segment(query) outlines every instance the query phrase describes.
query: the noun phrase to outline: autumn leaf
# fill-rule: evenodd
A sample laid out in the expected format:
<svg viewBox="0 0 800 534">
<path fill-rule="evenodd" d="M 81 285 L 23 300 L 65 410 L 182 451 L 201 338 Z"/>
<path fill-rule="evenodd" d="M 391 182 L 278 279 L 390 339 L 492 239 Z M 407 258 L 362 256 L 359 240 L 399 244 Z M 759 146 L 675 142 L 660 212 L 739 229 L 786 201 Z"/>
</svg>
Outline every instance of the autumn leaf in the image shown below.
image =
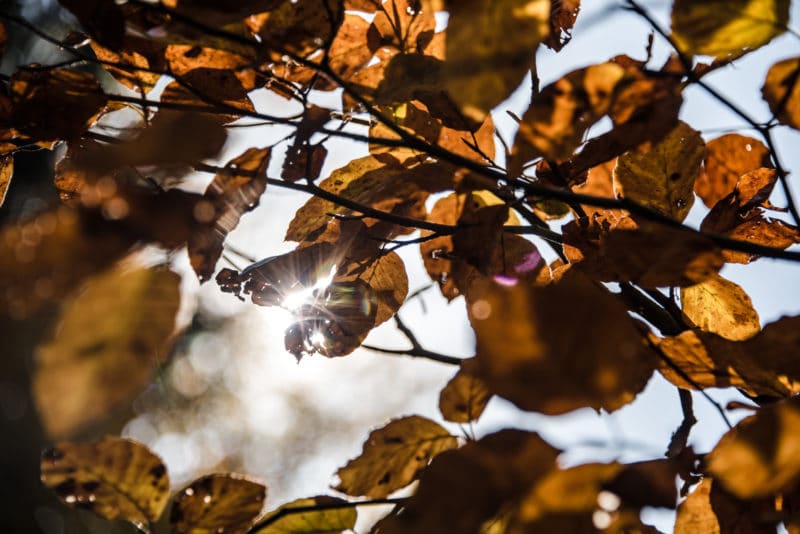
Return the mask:
<svg viewBox="0 0 800 534">
<path fill-rule="evenodd" d="M 406 501 L 402 513 L 389 516 L 377 524 L 373 531 L 380 534 L 459 532 L 479 532 L 482 524 L 495 517 L 507 503 L 512 503 L 522 497 L 532 484 L 554 468 L 559 451 L 542 440 L 537 434 L 514 429 L 506 429 L 437 456 L 422 474 L 416 494 Z"/>
<path fill-rule="evenodd" d="M 470 372 L 475 361 L 471 359 L 462 362 L 459 370 L 441 391 L 439 398 L 439 409 L 445 420 L 458 423 L 466 423 L 479 419 L 491 397 L 491 393 L 481 379 Z"/>
<path fill-rule="evenodd" d="M 613 174 L 614 180 L 614 190 L 618 197 L 627 198 L 670 215 L 681 222 L 689 212 L 694 202 L 693 188 L 705 153 L 705 145 L 699 133 L 681 121 L 678 126 L 657 143 L 645 143 L 619 157 Z"/>
<path fill-rule="evenodd" d="M 54 491 L 61 501 L 73 508 L 86 509 L 106 519 L 123 519 L 132 523 L 141 530 L 149 533 L 161 514 L 169 498 L 169 481 L 166 469 L 160 458 L 143 445 L 131 440 L 108 436 L 97 441 L 88 443 L 60 443 L 42 453 L 41 462 L 41 478 L 44 485 Z"/>
<path fill-rule="evenodd" d="M 792 58 L 775 63 L 769 70 L 762 90 L 763 98 L 768 104 L 772 112 L 779 121 L 796 129 L 800 129 L 800 84 L 797 80 L 800 76 L 800 58 Z"/>
<path fill-rule="evenodd" d="M 13 174 L 14 164 L 13 155 L 7 155 L 0 157 L 0 208 L 3 204 L 7 195 Z"/>
<path fill-rule="evenodd" d="M 314 497 L 294 500 L 266 514 L 258 523 L 257 528 L 251 530 L 252 534 L 342 534 L 355 528 L 357 517 L 357 511 L 355 506 L 337 506 L 347 503 L 344 500 L 327 496 Z"/>
<path fill-rule="evenodd" d="M 738 498 L 745 499 L 764 497 L 792 489 L 800 479 L 800 456 L 797 449 L 800 442 L 800 400 L 795 397 L 761 408 L 756 414 L 746 418 L 725 434 L 706 458 L 707 470 L 717 481 Z"/>
<path fill-rule="evenodd" d="M 709 478 L 704 478 L 701 482 L 678 508 L 674 531 L 675 534 L 694 534 L 700 532 L 716 534 L 728 533 L 735 534 L 773 534 L 775 530 L 774 511 L 769 509 L 769 503 L 760 501 L 744 501 L 737 499 L 723 490 L 718 483 Z"/>
<path fill-rule="evenodd" d="M 390 0 L 380 6 L 366 35 L 368 40 L 368 49 L 379 56 L 386 57 L 398 52 L 407 53 L 423 53 L 433 38 L 436 24 L 432 2 L 428 0 Z"/>
<path fill-rule="evenodd" d="M 774 38 L 786 31 L 789 19 L 789 0 L 713 0 L 701 2 L 693 2 L 689 0 L 675 0 L 672 9 L 672 24 L 673 38 L 684 52 L 722 57 L 727 56 L 737 57 L 766 44 Z"/>
<path fill-rule="evenodd" d="M 769 151 L 763 143 L 755 139 L 737 134 L 728 134 L 709 141 L 706 145 L 706 154 L 704 162 L 704 170 L 698 177 L 694 186 L 694 191 L 709 208 L 713 208 L 717 202 L 731 193 L 734 189 L 740 176 L 752 171 L 769 166 Z"/>
<path fill-rule="evenodd" d="M 96 40 L 112 50 L 118 50 L 123 46 L 125 31 L 125 22 L 123 13 L 118 4 L 112 0 L 58 0 L 61 4 L 72 12 L 83 26 L 89 31 Z"/>
<path fill-rule="evenodd" d="M 557 52 L 561 50 L 572 39 L 572 30 L 580 10 L 580 0 L 551 0 L 550 17 L 549 23 L 550 27 L 550 31 L 543 44 Z"/>
<path fill-rule="evenodd" d="M 420 416 L 411 416 L 394 420 L 385 426 L 370 433 L 363 449 L 362 454 L 337 471 L 340 482 L 335 489 L 349 495 L 379 498 L 385 497 L 415 480 L 433 458 L 444 451 L 458 447 L 458 440 L 445 429 L 436 423 Z"/>
<path fill-rule="evenodd" d="M 222 532 L 233 534 L 244 533 L 261 513 L 267 489 L 260 484 L 232 474 L 213 474 L 199 478 L 177 493 L 173 500 L 170 515 L 170 523 L 173 534 L 214 534 Z"/>
<path fill-rule="evenodd" d="M 565 413 L 583 407 L 613 411 L 632 401 L 645 386 L 656 366 L 655 355 L 645 348 L 642 336 L 628 316 L 624 306 L 605 289 L 597 286 L 580 274 L 569 271 L 559 282 L 542 287 L 521 283 L 509 287 L 486 281 L 477 286 L 469 296 L 468 311 L 477 339 L 477 357 L 479 376 L 484 379 L 492 392 L 509 400 L 522 409 L 552 415 Z M 580 341 L 576 340 L 569 325 L 581 324 Z"/>
<path fill-rule="evenodd" d="M 690 323 L 705 332 L 713 333 L 732 341 L 740 341 L 751 337 L 760 331 L 760 320 L 749 296 L 740 286 L 718 275 L 715 275 L 697 285 L 681 288 L 681 300 L 683 313 Z"/>
<path fill-rule="evenodd" d="M 59 324 L 52 338 L 38 348 L 32 390 L 42 422 L 49 435 L 57 438 L 71 435 L 101 421 L 116 409 L 128 403 L 150 382 L 157 367 L 167 356 L 180 299 L 178 275 L 164 269 L 133 268 L 122 264 L 92 277 L 63 303 Z"/>
<path fill-rule="evenodd" d="M 116 51 L 104 46 L 96 40 L 92 39 L 90 45 L 98 60 L 105 62 L 104 68 L 118 81 L 129 88 L 147 92 L 153 88 L 161 77 L 159 71 L 163 71 L 165 66 L 164 55 L 164 45 L 155 41 L 133 35 L 125 34 L 122 39 L 120 48 Z"/>
</svg>

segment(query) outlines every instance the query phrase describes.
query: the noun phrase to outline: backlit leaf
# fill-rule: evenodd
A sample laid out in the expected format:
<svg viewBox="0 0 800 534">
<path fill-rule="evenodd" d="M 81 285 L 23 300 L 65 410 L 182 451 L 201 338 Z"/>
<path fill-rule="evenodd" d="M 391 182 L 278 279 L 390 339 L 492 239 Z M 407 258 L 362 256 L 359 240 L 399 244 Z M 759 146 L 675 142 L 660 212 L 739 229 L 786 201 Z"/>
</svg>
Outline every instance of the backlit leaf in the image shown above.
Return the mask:
<svg viewBox="0 0 800 534">
<path fill-rule="evenodd" d="M 580 0 L 551 0 L 550 19 L 550 33 L 543 42 L 547 46 L 556 51 L 560 51 L 571 40 L 572 34 L 572 30 L 580 10 Z"/>
<path fill-rule="evenodd" d="M 800 479 L 800 399 L 796 397 L 760 408 L 755 415 L 746 418 L 724 435 L 716 446 L 706 458 L 708 472 L 722 485 L 735 496 L 744 499 L 763 497 L 792 489 Z"/>
<path fill-rule="evenodd" d="M 740 286 L 718 275 L 715 275 L 697 285 L 681 288 L 681 295 L 682 311 L 691 323 L 702 331 L 716 334 L 724 338 L 734 341 L 748 339 L 760 331 L 760 320 L 749 296 Z"/>
<path fill-rule="evenodd" d="M 157 71 L 164 70 L 164 45 L 155 41 L 132 35 L 125 35 L 121 42 L 121 49 L 114 51 L 104 46 L 94 39 L 90 41 L 91 47 L 98 60 L 105 62 L 104 69 L 112 75 L 115 79 L 129 88 L 142 90 L 146 93 L 155 86 L 161 76 Z"/>
<path fill-rule="evenodd" d="M 675 534 L 693 534 L 701 532 L 712 534 L 775 534 L 774 510 L 770 510 L 769 502 L 739 500 L 726 492 L 721 488 L 719 483 L 709 478 L 705 478 L 681 504 L 678 508 L 674 531 Z"/>
<path fill-rule="evenodd" d="M 672 9 L 672 25 L 673 37 L 683 51 L 692 54 L 701 54 L 715 56 L 738 56 L 765 45 L 775 37 L 786 31 L 789 18 L 790 0 L 708 0 L 701 2 L 689 0 L 675 0 Z"/>
<path fill-rule="evenodd" d="M 763 143 L 755 139 L 737 134 L 728 134 L 709 141 L 706 145 L 706 153 L 704 170 L 696 180 L 694 190 L 707 206 L 711 208 L 720 200 L 732 192 L 741 175 L 769 165 L 769 151 Z"/>
<path fill-rule="evenodd" d="M 131 401 L 150 381 L 158 366 L 167 355 L 180 299 L 178 275 L 164 269 L 143 269 L 119 265 L 91 278 L 63 304 L 60 320 L 54 336 L 38 348 L 33 382 L 33 392 L 42 422 L 48 433 L 54 437 L 68 436 L 102 420 L 120 407 Z"/>
<path fill-rule="evenodd" d="M 603 288 L 571 270 L 556 283 L 541 287 L 521 283 L 508 287 L 491 282 L 483 282 L 470 293 L 468 304 L 469 317 L 476 333 L 478 370 L 491 391 L 513 402 L 520 408 L 552 415 L 565 413 L 583 407 L 613 411 L 632 401 L 645 386 L 656 366 L 655 355 L 645 347 L 642 336 L 628 316 L 624 305 Z M 572 327 L 581 324 L 580 342 L 576 342 Z"/>
<path fill-rule="evenodd" d="M 336 472 L 341 482 L 334 488 L 349 495 L 382 498 L 412 482 L 428 465 L 432 458 L 446 450 L 456 448 L 459 440 L 437 423 L 419 416 L 411 416 L 394 420 L 385 426 L 370 433 L 360 456 L 352 460 Z"/>
<path fill-rule="evenodd" d="M 234 534 L 246 532 L 255 519 L 260 515 L 266 495 L 266 488 L 262 485 L 244 478 L 229 474 L 214 474 L 199 478 L 177 493 L 171 506 L 170 521 L 172 532 L 178 534 L 212 534 L 225 533 Z"/>
<path fill-rule="evenodd" d="M 70 507 L 89 510 L 106 519 L 123 519 L 148 532 L 161 515 L 169 496 L 169 481 L 166 469 L 160 458 L 144 446 L 131 440 L 108 436 L 92 443 L 60 443 L 42 453 L 41 462 L 41 478 L 44 485 L 54 491 L 62 501 Z"/>
<path fill-rule="evenodd" d="M 780 122 L 800 130 L 800 81 L 800 58 L 791 58 L 779 62 L 770 67 L 762 90 L 763 97 L 767 102 L 772 112 Z"/>
<path fill-rule="evenodd" d="M 471 360 L 462 362 L 460 369 L 441 391 L 439 398 L 439 409 L 446 421 L 465 423 L 476 420 L 480 417 L 491 397 L 491 393 L 481 379 L 468 371 L 475 362 Z"/>
<path fill-rule="evenodd" d="M 3 204 L 7 195 L 13 174 L 14 164 L 13 155 L 7 155 L 0 157 L 0 208 Z"/>
<path fill-rule="evenodd" d="M 352 531 L 355 527 L 357 516 L 357 510 L 355 506 L 336 506 L 347 502 L 337 498 L 326 496 L 318 496 L 312 498 L 298 499 L 283 505 L 265 515 L 257 524 L 265 525 L 252 531 L 252 534 L 340 534 L 346 531 Z"/>
<path fill-rule="evenodd" d="M 617 196 L 627 198 L 670 215 L 678 220 L 683 220 L 689 212 L 694 201 L 693 189 L 705 152 L 705 145 L 699 133 L 682 122 L 658 143 L 645 143 L 619 157 L 614 172 L 614 189 Z"/>
</svg>

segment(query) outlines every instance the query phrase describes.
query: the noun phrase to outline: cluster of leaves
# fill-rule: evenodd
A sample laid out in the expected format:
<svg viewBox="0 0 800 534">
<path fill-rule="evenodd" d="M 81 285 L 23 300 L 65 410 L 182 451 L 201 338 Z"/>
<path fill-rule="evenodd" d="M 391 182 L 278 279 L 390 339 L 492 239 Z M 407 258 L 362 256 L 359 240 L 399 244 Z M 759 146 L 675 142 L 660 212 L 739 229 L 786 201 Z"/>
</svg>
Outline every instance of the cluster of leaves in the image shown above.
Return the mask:
<svg viewBox="0 0 800 534">
<path fill-rule="evenodd" d="M 763 256 L 799 260 L 789 246 L 800 241 L 797 226 L 768 214 L 787 210 L 797 225 L 798 216 L 771 133 L 778 124 L 800 129 L 800 57 L 772 65 L 762 88 L 775 120 L 761 125 L 704 82 L 704 77 L 787 31 L 789 0 L 674 1 L 670 34 L 633 0 L 626 3 L 667 40 L 675 52 L 663 65 L 622 55 L 572 72 L 535 92 L 514 139 L 497 155 L 492 114 L 531 72 L 539 45 L 559 50 L 568 44 L 580 7 L 579 0 L 254 0 L 231 6 L 198 0 L 63 2 L 87 31 L 56 39 L 12 14 L 4 18 L 60 45 L 75 61 L 21 67 L 1 85 L 0 189 L 12 187 L 13 153 L 34 147 L 65 150 L 54 179 L 63 204 L 0 229 L 0 300 L 4 313 L 17 320 L 59 302 L 59 324 L 37 350 L 33 388 L 43 424 L 53 439 L 70 438 L 134 398 L 169 354 L 180 294 L 178 276 L 164 267 L 144 268 L 124 259 L 146 244 L 187 252 L 201 282 L 215 276 L 220 289 L 263 306 L 289 306 L 297 319 L 286 333 L 286 348 L 296 355 L 345 356 L 361 345 L 371 329 L 393 317 L 408 296 L 408 279 L 396 247 L 418 244 L 427 270 L 448 300 L 463 296 L 477 340 L 476 357 L 460 361 L 424 350 L 402 324 L 413 346 L 407 353 L 461 366 L 441 394 L 441 415 L 455 424 L 476 420 L 494 394 L 525 410 L 555 415 L 586 407 L 612 412 L 631 402 L 657 371 L 681 390 L 685 418 L 664 458 L 635 464 L 587 464 L 564 470 L 555 460 L 559 452 L 533 433 L 509 429 L 464 444 L 435 422 L 415 416 L 396 420 L 371 434 L 361 455 L 339 470 L 338 492 L 372 500 L 350 502 L 321 497 L 293 503 L 258 520 L 266 488 L 235 476 L 215 475 L 197 480 L 174 497 L 170 515 L 174 532 L 339 532 L 354 527 L 356 505 L 392 502 L 396 508 L 373 528 L 375 532 L 655 532 L 638 518 L 642 506 L 677 507 L 676 476 L 684 480 L 675 531 L 761 532 L 780 522 L 799 532 L 797 508 L 800 361 L 797 316 L 782 319 L 763 328 L 746 292 L 718 274 L 725 263 L 749 263 Z M 89 444 L 63 443 L 43 454 L 42 479 L 69 505 L 152 528 L 167 504 L 169 487 L 164 466 L 152 453 L 129 441 L 108 438 Z M 290 223 L 285 236 L 297 249 L 238 270 L 216 268 L 227 236 L 270 185 L 312 194 Z M 755 413 L 727 433 L 709 455 L 696 454 L 686 445 L 694 419 L 686 390 L 735 386 L 752 400 Z M 678 118 L 685 87 L 697 84 L 749 123 L 762 140 L 731 134 L 709 140 Z M 221 167 L 207 163 L 221 152 L 230 122 L 251 119 L 289 127 L 293 134 L 271 146 L 251 147 Z M 320 179 L 330 138 L 360 139 L 370 152 Z M 257 90 L 268 90 L 302 107 L 294 117 L 258 112 L 250 96 Z M 190 193 L 180 187 L 191 170 L 214 174 L 204 193 Z M 341 89 L 341 104 L 333 110 L 310 103 L 314 93 Z M 709 209 L 698 229 L 683 223 L 697 195 Z M 561 259 L 548 266 L 526 234 L 543 237 Z M 121 135 L 106 127 L 133 113 L 139 119 Z M 418 480 L 413 497 L 387 501 L 388 495 Z M 788 205 L 779 209 L 768 200 L 780 182 Z M 589 128 L 606 118 L 612 128 L 589 138 Z M 279 177 L 267 176 L 276 155 L 283 153 Z M 560 233 L 551 231 L 545 221 L 566 219 Z M 298 307 L 288 303 L 299 293 L 306 297 Z M 446 29 L 437 23 L 437 13 L 447 14 Z M 101 70 L 116 80 L 100 84 Z"/>
</svg>

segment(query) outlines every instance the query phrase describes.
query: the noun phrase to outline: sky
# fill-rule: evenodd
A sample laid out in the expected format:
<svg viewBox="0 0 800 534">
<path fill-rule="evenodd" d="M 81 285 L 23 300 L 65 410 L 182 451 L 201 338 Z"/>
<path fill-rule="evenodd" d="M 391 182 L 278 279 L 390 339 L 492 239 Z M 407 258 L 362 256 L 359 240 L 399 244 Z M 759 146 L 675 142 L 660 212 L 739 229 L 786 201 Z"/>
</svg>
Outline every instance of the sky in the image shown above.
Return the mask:
<svg viewBox="0 0 800 534">
<path fill-rule="evenodd" d="M 283 333 L 290 319 L 285 311 L 242 303 L 210 283 L 200 287 L 187 276 L 188 311 L 196 304 L 208 315 L 211 328 L 187 340 L 173 364 L 163 372 L 157 384 L 137 400 L 138 416 L 129 422 L 123 434 L 145 442 L 164 458 L 176 487 L 204 473 L 232 469 L 259 479 L 269 487 L 268 508 L 291 499 L 329 493 L 336 469 L 358 454 L 369 431 L 398 416 L 420 414 L 442 422 L 437 407 L 439 391 L 456 371 L 454 367 L 418 359 L 383 355 L 361 349 L 344 358 L 304 357 L 299 363 L 283 349 Z M 481 419 L 469 429 L 446 424 L 454 433 L 480 436 L 510 426 L 534 430 L 565 451 L 560 460 L 565 466 L 588 461 L 631 461 L 661 457 L 681 417 L 676 389 L 656 375 L 634 403 L 610 415 L 583 409 L 557 419 L 520 411 L 501 399 L 493 399 Z M 571 43 L 558 54 L 542 49 L 536 58 L 543 86 L 576 69 L 623 53 L 643 59 L 649 29 L 634 13 L 608 9 L 615 1 L 585 0 Z M 448 304 L 434 287 L 399 312 L 426 348 L 455 356 L 472 356 L 475 343 L 461 299 Z M 748 290 L 764 324 L 800 312 L 800 286 L 796 267 L 787 262 L 762 259 L 749 266 L 726 266 L 722 273 Z M 270 186 L 257 210 L 245 216 L 227 242 L 256 260 L 291 250 L 294 244 L 281 241 L 288 222 L 307 197 Z M 770 114 L 759 93 L 766 71 L 775 61 L 800 53 L 800 39 L 787 34 L 728 68 L 710 75 L 708 81 L 755 116 L 767 120 Z M 709 140 L 743 124 L 697 88 L 687 89 L 681 117 Z M 726 428 L 710 403 L 695 395 L 696 426 L 689 442 L 699 451 L 709 451 Z M 226 161 L 252 146 L 265 146 L 290 131 L 278 126 L 233 129 L 221 161 Z M 525 84 L 493 113 L 499 129 L 507 139 L 512 140 L 514 125 L 504 111 L 524 112 L 531 86 Z M 323 175 L 367 152 L 363 144 L 331 139 Z M 778 149 L 788 170 L 800 169 L 799 133 L 785 128 L 776 129 Z M 407 265 L 411 292 L 430 283 L 416 248 L 406 246 L 400 252 Z M 408 346 L 390 322 L 372 331 L 368 344 L 397 349 Z M 252 97 L 259 111 L 288 113 L 286 101 L 262 91 Z M 647 511 L 645 517 L 667 533 L 671 528 L 670 513 Z M 644 2 L 664 25 L 668 27 L 669 2 Z M 698 224 L 704 212 L 698 200 L 687 222 Z M 666 44 L 656 37 L 655 58 L 667 56 Z M 734 392 L 713 392 L 721 402 L 740 397 Z M 319 104 L 338 102 L 338 93 L 320 96 Z M 791 27 L 798 28 L 800 9 L 795 2 Z M 277 175 L 281 158 L 274 157 L 270 175 Z M 543 243 L 539 248 L 546 257 L 552 254 Z M 735 420 L 746 415 L 740 411 L 729 414 Z M 800 198 L 800 189 L 795 182 L 795 195 Z M 782 204 L 777 192 L 772 202 Z"/>
</svg>

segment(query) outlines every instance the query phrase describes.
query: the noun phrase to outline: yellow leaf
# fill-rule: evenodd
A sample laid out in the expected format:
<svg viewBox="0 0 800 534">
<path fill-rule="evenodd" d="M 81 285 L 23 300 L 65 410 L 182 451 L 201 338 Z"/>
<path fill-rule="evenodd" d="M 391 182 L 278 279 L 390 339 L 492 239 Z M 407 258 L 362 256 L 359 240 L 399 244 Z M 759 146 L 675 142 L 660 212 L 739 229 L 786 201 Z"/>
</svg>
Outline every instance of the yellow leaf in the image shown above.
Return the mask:
<svg viewBox="0 0 800 534">
<path fill-rule="evenodd" d="M 364 446 L 362 454 L 337 471 L 340 481 L 336 489 L 349 495 L 382 498 L 412 482 L 425 469 L 432 458 L 444 451 L 457 447 L 459 441 L 445 429 L 436 423 L 420 416 L 410 416 L 392 421 L 384 427 L 371 432 Z"/>
<path fill-rule="evenodd" d="M 769 105 L 770 109 L 781 123 L 788 125 L 796 129 L 800 129 L 800 58 L 791 58 L 775 63 L 768 71 L 762 91 L 763 97 Z"/>
<path fill-rule="evenodd" d="M 728 340 L 739 341 L 750 338 L 760 331 L 760 320 L 749 296 L 741 287 L 717 274 L 694 286 L 681 288 L 681 302 L 683 312 L 690 322 L 702 331 L 716 334 Z"/>
<path fill-rule="evenodd" d="M 673 37 L 682 51 L 692 54 L 701 54 L 713 56 L 739 56 L 751 50 L 759 48 L 786 31 L 789 18 L 790 0 L 705 0 L 700 2 L 691 0 L 675 0 L 672 10 L 672 25 Z"/>
<path fill-rule="evenodd" d="M 487 280 L 475 285 L 468 297 L 468 313 L 476 333 L 479 376 L 485 380 L 491 391 L 511 401 L 522 409 L 553 415 L 560 414 L 584 407 L 613 411 L 632 401 L 645 386 L 656 366 L 655 355 L 644 346 L 642 336 L 628 316 L 624 305 L 603 288 L 596 285 L 572 268 L 556 283 L 540 287 L 521 282 L 509 288 Z M 576 327 L 582 329 L 578 340 L 573 333 Z"/>
<path fill-rule="evenodd" d="M 677 220 L 682 221 L 690 211 L 694 201 L 693 189 L 705 152 L 705 145 L 700 134 L 681 121 L 673 130 L 657 143 L 645 143 L 637 148 L 620 156 L 613 173 L 615 194 L 627 198 L 670 215 Z"/>
<path fill-rule="evenodd" d="M 472 359 L 462 362 L 462 367 L 440 392 L 439 403 L 439 409 L 446 421 L 465 423 L 476 420 L 480 417 L 491 397 L 491 393 L 480 379 L 465 368 L 469 368 L 476 362 Z"/>
<path fill-rule="evenodd" d="M 258 528 L 251 530 L 252 534 L 338 534 L 354 529 L 357 518 L 357 511 L 355 506 L 338 506 L 346 504 L 344 500 L 327 496 L 318 496 L 312 498 L 298 499 L 284 505 L 266 514 L 258 523 Z"/>
<path fill-rule="evenodd" d="M 167 355 L 180 299 L 180 276 L 163 269 L 128 269 L 124 265 L 115 267 L 91 278 L 64 303 L 55 336 L 38 348 L 33 382 L 33 393 L 43 424 L 50 435 L 56 437 L 68 436 L 100 421 L 114 410 L 128 403 L 148 384 L 159 365 Z"/>
<path fill-rule="evenodd" d="M 793 398 L 763 407 L 754 415 L 746 418 L 724 435 L 714 449 L 706 457 L 707 471 L 736 497 L 743 499 L 763 497 L 793 489 L 800 479 L 800 398 Z"/>
<path fill-rule="evenodd" d="M 0 160 L 0 207 L 2 207 L 6 197 L 10 184 L 12 178 L 14 165 L 13 164 L 13 156 L 9 154 L 1 157 Z"/>
<path fill-rule="evenodd" d="M 261 513 L 267 489 L 262 485 L 232 474 L 212 474 L 198 479 L 177 493 L 173 500 L 170 516 L 171 531 L 176 534 L 217 534 L 222 532 L 232 534 L 245 532 Z"/>
<path fill-rule="evenodd" d="M 143 445 L 130 440 L 110 436 L 91 443 L 61 443 L 43 452 L 41 459 L 41 476 L 43 484 L 53 490 L 64 503 L 71 507 L 89 510 L 106 519 L 123 519 L 148 532 L 161 515 L 169 496 L 169 481 L 166 469 L 161 460 Z"/>
</svg>

